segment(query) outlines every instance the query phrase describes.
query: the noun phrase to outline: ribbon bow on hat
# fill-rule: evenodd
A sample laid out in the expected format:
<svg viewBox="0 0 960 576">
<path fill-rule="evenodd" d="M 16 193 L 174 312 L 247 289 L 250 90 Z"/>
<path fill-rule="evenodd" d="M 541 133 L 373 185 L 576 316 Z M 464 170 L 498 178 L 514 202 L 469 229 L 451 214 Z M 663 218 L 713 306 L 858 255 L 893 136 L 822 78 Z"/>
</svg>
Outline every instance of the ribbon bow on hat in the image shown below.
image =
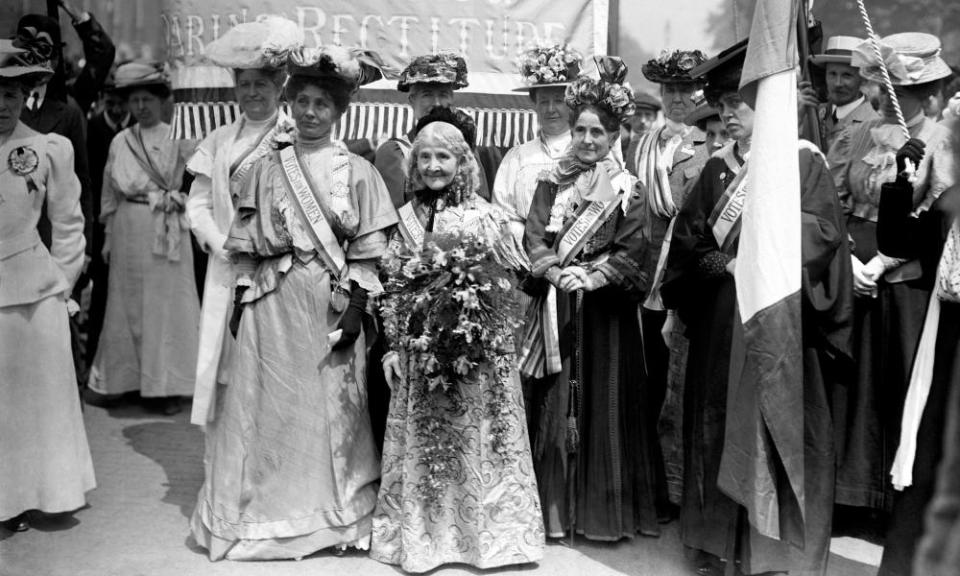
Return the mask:
<svg viewBox="0 0 960 576">
<path fill-rule="evenodd" d="M 610 83 L 623 84 L 626 78 L 628 68 L 621 58 L 612 56 L 594 56 L 594 60 L 597 66 L 601 79 L 606 82 Z"/>
<path fill-rule="evenodd" d="M 925 63 L 923 58 L 898 53 L 890 46 L 878 40 L 879 47 L 883 58 L 883 63 L 887 69 L 892 81 L 896 84 L 911 84 L 915 82 L 923 75 Z M 873 72 L 880 67 L 880 63 L 871 44 L 872 40 L 867 40 L 859 45 L 853 52 L 851 63 L 853 66 Z"/>
</svg>

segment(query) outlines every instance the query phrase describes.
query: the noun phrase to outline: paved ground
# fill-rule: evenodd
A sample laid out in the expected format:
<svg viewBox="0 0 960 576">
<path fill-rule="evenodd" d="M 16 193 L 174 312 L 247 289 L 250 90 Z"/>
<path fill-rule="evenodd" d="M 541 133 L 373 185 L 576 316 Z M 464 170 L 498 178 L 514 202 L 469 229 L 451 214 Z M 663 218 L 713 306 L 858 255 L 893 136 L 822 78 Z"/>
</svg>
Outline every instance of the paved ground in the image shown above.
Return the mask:
<svg viewBox="0 0 960 576">
<path fill-rule="evenodd" d="M 403 573 L 359 554 L 338 558 L 322 552 L 301 561 L 236 563 L 227 561 L 211 563 L 188 537 L 187 521 L 202 481 L 202 435 L 199 429 L 188 424 L 186 412 L 169 419 L 147 414 L 137 405 L 108 409 L 87 406 L 85 416 L 99 487 L 89 494 L 89 506 L 71 516 L 39 518 L 28 532 L 13 535 L 0 528 L 0 576 L 241 576 L 256 575 L 287 576 L 332 574 L 338 576 L 396 576 Z M 549 546 L 541 563 L 491 573 L 528 575 L 651 576 L 683 576 L 695 573 L 684 555 L 675 524 L 667 525 L 661 539 L 640 538 L 611 546 L 577 542 L 574 548 L 556 544 Z M 838 576 L 875 576 L 878 549 L 858 540 L 840 537 L 834 541 L 829 573 Z M 483 573 L 458 566 L 434 571 L 435 576 Z"/>
</svg>

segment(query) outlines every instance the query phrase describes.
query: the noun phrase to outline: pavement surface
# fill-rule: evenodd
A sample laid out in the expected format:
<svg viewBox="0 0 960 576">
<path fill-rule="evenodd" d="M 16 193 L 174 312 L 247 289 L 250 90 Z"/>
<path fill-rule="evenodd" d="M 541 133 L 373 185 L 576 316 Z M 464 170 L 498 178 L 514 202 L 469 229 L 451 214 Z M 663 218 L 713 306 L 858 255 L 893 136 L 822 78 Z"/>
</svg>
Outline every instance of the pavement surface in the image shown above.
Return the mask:
<svg viewBox="0 0 960 576">
<path fill-rule="evenodd" d="M 200 429 L 188 423 L 189 407 L 174 417 L 163 417 L 147 413 L 135 402 L 112 408 L 85 407 L 85 419 L 99 487 L 88 494 L 88 506 L 70 515 L 48 516 L 34 514 L 31 531 L 13 534 L 0 527 L 0 576 L 271 576 L 329 575 L 399 576 L 403 571 L 374 561 L 359 552 L 336 557 L 324 551 L 299 561 L 242 562 L 210 562 L 189 536 L 188 524 L 202 480 L 203 437 Z M 676 522 L 665 526 L 661 538 L 639 538 L 614 544 L 599 544 L 578 540 L 573 546 L 551 543 L 541 563 L 485 572 L 462 566 L 443 567 L 431 573 L 440 576 L 487 574 L 620 576 L 686 576 L 696 574 L 694 563 L 681 545 Z M 876 576 L 880 548 L 855 538 L 834 538 L 829 570 L 831 576 Z"/>
</svg>

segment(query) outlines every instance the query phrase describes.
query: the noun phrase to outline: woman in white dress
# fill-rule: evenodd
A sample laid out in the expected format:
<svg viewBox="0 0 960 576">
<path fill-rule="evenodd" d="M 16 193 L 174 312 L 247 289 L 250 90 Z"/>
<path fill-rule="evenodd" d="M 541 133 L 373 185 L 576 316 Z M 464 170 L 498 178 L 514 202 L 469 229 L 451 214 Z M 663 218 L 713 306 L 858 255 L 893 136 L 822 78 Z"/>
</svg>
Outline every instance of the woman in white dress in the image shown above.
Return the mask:
<svg viewBox="0 0 960 576">
<path fill-rule="evenodd" d="M 185 206 L 191 227 L 200 245 L 210 256 L 204 287 L 195 388 L 192 407 L 191 423 L 208 427 L 213 424 L 220 394 L 217 386 L 227 384 L 230 353 L 233 346 L 236 326 L 229 327 L 236 274 L 224 246 L 235 215 L 234 200 L 254 163 L 269 152 L 274 134 L 292 127 L 292 121 L 279 111 L 279 102 L 286 76 L 284 68 L 287 53 L 302 45 L 303 35 L 296 23 L 278 16 L 271 16 L 264 19 L 235 26 L 206 47 L 205 57 L 213 63 L 233 70 L 235 81 L 235 95 L 242 113 L 237 121 L 214 131 L 203 140 L 187 164 L 187 168 L 195 177 Z"/>
<path fill-rule="evenodd" d="M 184 210 L 186 195 L 180 191 L 186 156 L 193 150 L 190 142 L 171 140 L 169 125 L 162 121 L 162 108 L 172 93 L 165 73 L 159 66 L 133 61 L 119 67 L 116 73 L 117 89 L 125 93 L 137 124 L 118 133 L 111 144 L 103 180 L 100 217 L 105 226 L 104 259 L 110 262 L 108 297 L 103 329 L 89 383 L 90 390 L 107 396 L 138 390 L 148 406 L 168 416 L 180 412 L 179 397 L 193 394 L 198 338 L 199 299 L 194 278 L 192 248 Z"/>
<path fill-rule="evenodd" d="M 81 413 L 71 352 L 67 301 L 83 265 L 85 242 L 83 234 L 84 222 L 80 207 L 80 183 L 73 170 L 73 148 L 68 140 L 56 134 L 40 135 L 18 120 L 30 87 L 53 73 L 48 67 L 24 63 L 25 51 L 13 47 L 9 40 L 0 40 L 0 233 L 0 343 L 0 521 L 7 530 L 27 530 L 27 511 L 35 510 L 52 513 L 73 511 L 85 505 L 85 493 L 96 486 L 91 458 Z M 44 211 L 52 226 L 52 242 L 49 250 L 42 244 L 36 226 Z"/>
</svg>

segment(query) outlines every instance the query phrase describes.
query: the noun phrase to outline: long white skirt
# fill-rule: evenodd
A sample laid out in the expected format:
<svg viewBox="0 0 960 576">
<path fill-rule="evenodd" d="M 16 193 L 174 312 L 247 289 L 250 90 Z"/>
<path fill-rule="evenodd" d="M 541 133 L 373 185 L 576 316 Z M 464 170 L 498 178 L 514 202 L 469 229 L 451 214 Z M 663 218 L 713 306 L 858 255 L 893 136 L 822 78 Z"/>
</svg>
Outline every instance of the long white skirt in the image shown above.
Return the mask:
<svg viewBox="0 0 960 576">
<path fill-rule="evenodd" d="M 66 304 L 58 297 L 49 297 L 35 303 L 0 308 L 0 459 L 0 520 L 9 519 L 27 510 L 39 510 L 50 513 L 71 511 L 84 506 L 86 492 L 96 487 L 92 461 L 82 418 L 71 350 Z"/>
</svg>

